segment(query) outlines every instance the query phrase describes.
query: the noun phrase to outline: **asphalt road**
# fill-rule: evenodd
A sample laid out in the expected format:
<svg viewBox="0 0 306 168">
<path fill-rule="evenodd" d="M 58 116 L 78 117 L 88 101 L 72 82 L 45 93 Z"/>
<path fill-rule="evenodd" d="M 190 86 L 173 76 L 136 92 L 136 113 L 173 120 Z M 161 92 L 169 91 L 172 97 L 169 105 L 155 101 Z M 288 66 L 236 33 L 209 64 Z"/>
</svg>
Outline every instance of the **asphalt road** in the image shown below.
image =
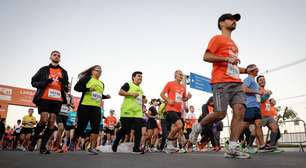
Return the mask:
<svg viewBox="0 0 306 168">
<path fill-rule="evenodd" d="M 69 167 L 78 168 L 194 168 L 251 168 L 287 168 L 291 167 L 306 168 L 306 152 L 292 152 L 254 154 L 251 159 L 227 159 L 223 157 L 223 152 L 213 153 L 214 152 L 200 153 L 172 154 L 158 153 L 147 153 L 143 155 L 137 155 L 129 153 L 101 153 L 98 155 L 89 155 L 85 152 L 77 152 L 61 154 L 57 154 L 53 153 L 49 155 L 42 155 L 37 152 L 4 151 L 3 151 L 0 151 L 0 168 L 71 168 Z"/>
</svg>

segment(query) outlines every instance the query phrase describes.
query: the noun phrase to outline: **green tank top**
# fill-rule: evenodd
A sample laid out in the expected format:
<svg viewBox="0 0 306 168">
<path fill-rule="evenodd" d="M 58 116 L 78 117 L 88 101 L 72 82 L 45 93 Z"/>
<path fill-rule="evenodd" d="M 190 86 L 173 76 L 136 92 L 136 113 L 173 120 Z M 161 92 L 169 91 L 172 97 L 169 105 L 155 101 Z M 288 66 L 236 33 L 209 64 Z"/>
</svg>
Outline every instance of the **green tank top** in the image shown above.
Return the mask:
<svg viewBox="0 0 306 168">
<path fill-rule="evenodd" d="M 160 119 L 165 119 L 166 112 L 165 109 L 166 104 L 164 103 L 163 103 L 159 106 L 158 111 L 158 112 Z"/>
<path fill-rule="evenodd" d="M 129 82 L 129 88 L 130 86 L 128 93 L 139 93 L 139 96 L 135 98 L 136 97 L 130 96 L 125 96 L 123 102 L 121 106 L 121 112 L 120 117 L 138 118 L 143 118 L 144 115 L 142 111 L 142 107 L 143 105 L 142 100 L 143 92 L 141 88 L 133 83 L 134 82 Z"/>
<path fill-rule="evenodd" d="M 89 91 L 85 93 L 83 99 L 81 103 L 83 105 L 99 107 L 101 107 L 102 97 L 103 92 L 104 90 L 104 86 L 103 82 L 92 77 L 91 78 L 88 82 L 87 81 L 86 88 L 91 88 L 92 86 L 96 86 L 96 91 Z"/>
</svg>

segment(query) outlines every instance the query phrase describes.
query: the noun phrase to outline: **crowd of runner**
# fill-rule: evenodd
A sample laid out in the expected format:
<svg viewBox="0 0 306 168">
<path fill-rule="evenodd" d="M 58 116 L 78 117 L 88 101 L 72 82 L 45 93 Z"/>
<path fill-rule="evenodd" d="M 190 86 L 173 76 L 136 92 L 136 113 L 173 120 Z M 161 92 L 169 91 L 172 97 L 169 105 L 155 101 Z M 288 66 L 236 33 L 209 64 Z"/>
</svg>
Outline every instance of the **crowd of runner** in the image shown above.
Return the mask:
<svg viewBox="0 0 306 168">
<path fill-rule="evenodd" d="M 100 80 L 102 69 L 100 65 L 95 65 L 81 72 L 78 77 L 78 81 L 74 87 L 75 91 L 82 93 L 81 99 L 76 111 L 72 100 L 71 87 L 68 81 L 68 73 L 59 65 L 61 57 L 60 51 L 52 51 L 50 57 L 51 63 L 39 69 L 37 73 L 32 77 L 31 83 L 37 90 L 33 101 L 37 106 L 40 117 L 38 122 L 33 115 L 33 109 L 29 107 L 28 114 L 18 121 L 13 128 L 5 127 L 5 119 L 0 120 L 0 146 L 2 150 L 12 150 L 33 151 L 37 150 L 42 154 L 50 154 L 50 152 L 62 153 L 83 150 L 95 155 L 99 153 L 99 146 L 110 145 L 112 151 L 116 152 L 121 143 L 134 142 L 132 152 L 142 154 L 149 152 L 183 153 L 206 150 L 211 143 L 211 151 L 217 152 L 221 150 L 220 133 L 223 129 L 222 119 L 226 116 L 229 105 L 232 110 L 232 119 L 230 127 L 230 137 L 223 147 L 227 158 L 250 158 L 250 154 L 261 152 L 269 152 L 277 150 L 277 141 L 280 137 L 276 116 L 275 100 L 271 98 L 272 92 L 265 89 L 266 82 L 264 76 L 258 74 L 259 68 L 254 64 L 250 64 L 245 68 L 239 67 L 238 48 L 231 38 L 231 34 L 240 18 L 240 14 L 223 14 L 218 21 L 218 27 L 222 34 L 214 36 L 210 41 L 204 55 L 203 60 L 213 64 L 211 83 L 213 95 L 203 104 L 200 117 L 196 118 L 194 106 L 187 106 L 187 101 L 192 98 L 191 93 L 186 91 L 183 72 L 179 70 L 174 71 L 174 79 L 166 83 L 160 94 L 160 98 L 154 98 L 148 101 L 145 92 L 141 89 L 142 77 L 142 71 L 135 71 L 131 76 L 131 81 L 124 83 L 117 93 L 124 98 L 121 107 L 119 120 L 114 116 L 115 110 L 109 110 L 110 116 L 104 116 L 104 111 L 101 104 L 103 99 L 111 99 L 110 95 L 104 95 L 105 84 Z M 270 141 L 265 142 L 262 129 L 266 125 L 271 131 Z M 242 81 L 239 74 L 247 74 L 246 78 Z"/>
</svg>

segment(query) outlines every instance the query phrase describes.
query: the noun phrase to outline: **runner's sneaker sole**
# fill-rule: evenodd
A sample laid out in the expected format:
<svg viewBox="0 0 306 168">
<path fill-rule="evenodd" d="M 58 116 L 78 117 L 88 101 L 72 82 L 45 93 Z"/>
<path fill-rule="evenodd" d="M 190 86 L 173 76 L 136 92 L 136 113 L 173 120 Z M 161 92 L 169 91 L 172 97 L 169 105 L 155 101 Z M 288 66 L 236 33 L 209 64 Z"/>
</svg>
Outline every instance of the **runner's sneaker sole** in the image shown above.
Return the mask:
<svg viewBox="0 0 306 168">
<path fill-rule="evenodd" d="M 272 153 L 281 153 L 286 151 L 282 150 L 276 149 L 277 150 L 273 150 Z"/>
<path fill-rule="evenodd" d="M 245 155 L 246 156 L 238 155 L 233 155 L 226 152 L 224 154 L 225 159 L 226 158 L 240 159 L 249 159 L 252 157 Z"/>
<path fill-rule="evenodd" d="M 87 151 L 88 154 L 91 155 L 98 155 L 98 152 L 91 151 Z"/>
</svg>

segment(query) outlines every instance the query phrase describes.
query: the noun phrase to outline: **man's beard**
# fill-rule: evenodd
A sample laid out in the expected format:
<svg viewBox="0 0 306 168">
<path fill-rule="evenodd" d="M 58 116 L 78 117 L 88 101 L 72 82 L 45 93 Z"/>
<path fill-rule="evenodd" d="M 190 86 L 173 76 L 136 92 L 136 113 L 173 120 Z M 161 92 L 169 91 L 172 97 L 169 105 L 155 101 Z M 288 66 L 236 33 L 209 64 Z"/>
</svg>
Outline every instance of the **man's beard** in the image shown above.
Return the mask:
<svg viewBox="0 0 306 168">
<path fill-rule="evenodd" d="M 237 28 L 235 26 L 231 26 L 231 27 L 226 28 L 231 31 L 235 30 Z"/>
<path fill-rule="evenodd" d="M 53 63 L 58 64 L 59 64 L 59 61 L 55 60 L 52 60 Z"/>
</svg>

